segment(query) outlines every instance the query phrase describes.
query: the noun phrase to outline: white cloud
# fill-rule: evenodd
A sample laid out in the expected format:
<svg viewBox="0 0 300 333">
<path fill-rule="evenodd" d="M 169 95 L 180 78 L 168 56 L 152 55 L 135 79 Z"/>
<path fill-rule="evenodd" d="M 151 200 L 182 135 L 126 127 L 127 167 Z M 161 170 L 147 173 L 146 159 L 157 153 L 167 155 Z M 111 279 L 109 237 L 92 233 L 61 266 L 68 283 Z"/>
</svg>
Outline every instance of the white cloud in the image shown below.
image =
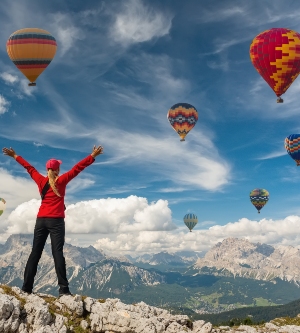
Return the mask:
<svg viewBox="0 0 300 333">
<path fill-rule="evenodd" d="M 34 146 L 39 147 L 44 146 L 44 144 L 37 142 L 33 142 Z"/>
<path fill-rule="evenodd" d="M 6 100 L 4 96 L 0 94 L 0 114 L 3 114 L 8 111 L 8 106 L 9 108 L 10 102 L 7 100 Z"/>
<path fill-rule="evenodd" d="M 23 98 L 23 95 L 32 96 L 34 91 L 38 90 L 37 89 L 37 87 L 29 87 L 28 85 L 29 81 L 28 80 L 24 78 L 20 79 L 18 76 L 11 74 L 8 72 L 4 72 L 0 74 L 0 77 L 4 80 L 5 84 L 14 86 L 15 85 L 17 84 L 18 85 L 21 92 L 21 94 L 18 90 L 17 93 L 16 92 L 18 98 Z"/>
<path fill-rule="evenodd" d="M 39 198 L 39 193 L 36 185 L 31 179 L 27 179 L 24 177 L 14 176 L 6 170 L 0 167 L 0 175 L 1 191 L 0 196 L 6 200 L 6 210 L 1 217 L 0 232 L 3 231 L 7 224 L 7 222 L 5 219 L 11 211 L 24 202 L 29 200 L 32 198 Z M 13 163 L 17 163 L 14 160 Z"/>
<path fill-rule="evenodd" d="M 173 231 L 144 231 L 118 234 L 116 237 L 104 237 L 97 240 L 94 246 L 115 255 L 125 253 L 133 254 L 142 253 L 156 253 L 165 250 L 171 252 L 184 250 L 201 251 L 207 251 L 218 242 L 228 237 L 245 238 L 252 242 L 258 242 L 275 245 L 283 244 L 284 245 L 299 245 L 300 237 L 298 232 L 300 223 L 300 216 L 289 216 L 282 220 L 263 219 L 259 221 L 253 221 L 246 218 L 241 218 L 238 222 L 230 223 L 222 226 L 218 225 L 213 226 L 205 230 L 200 230 L 202 222 L 197 225 L 191 234 L 185 226 Z M 203 224 L 211 224 L 208 221 Z"/>
<path fill-rule="evenodd" d="M 258 160 L 264 160 L 271 159 L 283 156 L 287 154 L 287 152 L 283 149 L 280 150 L 272 152 L 260 157 L 256 158 Z"/>
<path fill-rule="evenodd" d="M 95 182 L 92 178 L 92 176 L 88 177 L 87 177 L 86 173 L 85 176 L 79 176 L 72 180 L 72 182 L 68 184 L 67 191 L 68 194 L 73 194 L 78 193 L 82 190 L 90 187 L 95 184 Z"/>
<path fill-rule="evenodd" d="M 240 18 L 241 17 L 245 17 L 247 14 L 246 8 L 241 7 L 237 6 L 232 6 L 231 8 L 221 7 L 216 8 L 214 5 L 214 10 L 211 10 L 203 9 L 201 13 L 200 12 L 199 20 L 203 23 L 214 22 L 218 22 L 228 20 L 236 17 Z"/>
<path fill-rule="evenodd" d="M 156 202 L 148 203 L 147 199 L 131 195 L 130 197 L 119 199 L 113 198 L 85 201 L 80 202 L 67 206 L 66 215 L 66 232 L 70 234 L 75 233 L 91 234 L 96 233 L 114 233 L 135 232 L 139 230 L 172 230 L 177 227 L 172 223 L 171 211 L 166 200 L 159 200 Z M 8 216 L 7 223 L 7 233 L 32 233 L 40 203 L 40 200 L 33 199 L 20 205 Z"/>
<path fill-rule="evenodd" d="M 130 0 L 125 3 L 123 12 L 117 14 L 115 22 L 111 30 L 111 36 L 115 41 L 126 45 L 148 41 L 155 37 L 161 37 L 168 34 L 170 30 L 172 18 L 170 14 L 159 12 L 144 5 L 141 0 Z"/>
<path fill-rule="evenodd" d="M 213 143 L 208 137 L 199 131 L 196 133 L 190 133 L 188 141 L 183 143 L 179 142 L 176 133 L 158 138 L 149 135 L 134 133 L 123 132 L 119 131 L 119 136 L 114 135 L 113 131 L 109 129 L 103 129 L 99 138 L 99 143 L 102 137 L 110 138 L 103 147 L 107 147 L 107 151 L 114 151 L 114 155 L 118 156 L 120 162 L 132 165 L 139 166 L 143 165 L 145 171 L 153 172 L 172 181 L 177 184 L 187 187 L 200 188 L 214 191 L 229 183 L 230 173 L 230 165 L 219 156 L 217 157 L 217 150 Z M 187 149 L 189 150 L 188 159 L 181 157 L 186 156 Z M 118 140 L 122 136 L 122 141 Z"/>
<path fill-rule="evenodd" d="M 20 204 L 16 209 L 12 211 L 8 217 L 7 222 L 7 228 L 6 232 L 11 234 L 26 233 L 33 233 L 36 220 L 37 213 L 40 206 L 41 200 L 31 199 L 30 201 Z"/>
<path fill-rule="evenodd" d="M 0 77 L 4 80 L 6 84 L 13 84 L 19 81 L 19 78 L 18 77 L 7 72 L 4 72 L 0 74 Z"/>
<path fill-rule="evenodd" d="M 62 56 L 73 47 L 77 40 L 84 40 L 85 36 L 82 30 L 73 24 L 71 16 L 59 12 L 50 16 L 54 22 L 51 25 L 53 34 L 58 43 L 58 50 Z"/>
</svg>

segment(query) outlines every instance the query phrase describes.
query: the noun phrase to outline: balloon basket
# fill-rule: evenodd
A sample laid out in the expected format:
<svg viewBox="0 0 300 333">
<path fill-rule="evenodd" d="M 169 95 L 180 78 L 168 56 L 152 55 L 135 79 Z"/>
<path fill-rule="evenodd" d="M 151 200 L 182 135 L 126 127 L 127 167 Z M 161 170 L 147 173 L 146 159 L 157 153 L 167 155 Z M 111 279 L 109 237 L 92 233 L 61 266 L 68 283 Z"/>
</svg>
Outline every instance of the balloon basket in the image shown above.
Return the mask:
<svg viewBox="0 0 300 333">
<path fill-rule="evenodd" d="M 278 98 L 277 99 L 277 103 L 283 103 L 283 99 L 280 97 Z"/>
<path fill-rule="evenodd" d="M 185 141 L 185 139 L 181 139 L 180 141 L 183 142 L 181 141 Z"/>
<path fill-rule="evenodd" d="M 36 86 L 36 83 L 35 82 L 32 82 L 28 83 L 28 86 Z"/>
<path fill-rule="evenodd" d="M 260 211 L 258 211 L 258 214 L 260 214 Z"/>
</svg>

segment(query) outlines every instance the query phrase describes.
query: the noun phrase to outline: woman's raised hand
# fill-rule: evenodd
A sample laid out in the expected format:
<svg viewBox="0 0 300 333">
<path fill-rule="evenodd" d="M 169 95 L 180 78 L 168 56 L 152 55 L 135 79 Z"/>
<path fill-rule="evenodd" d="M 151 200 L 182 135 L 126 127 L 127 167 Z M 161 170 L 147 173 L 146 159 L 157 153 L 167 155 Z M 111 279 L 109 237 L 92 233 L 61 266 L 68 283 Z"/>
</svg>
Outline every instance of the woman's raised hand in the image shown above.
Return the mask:
<svg viewBox="0 0 300 333">
<path fill-rule="evenodd" d="M 101 146 L 96 147 L 94 144 L 93 150 L 91 154 L 91 155 L 94 159 L 95 157 L 101 154 L 103 154 L 103 147 Z"/>
<path fill-rule="evenodd" d="M 5 147 L 2 149 L 4 155 L 6 155 L 12 157 L 16 159 L 17 158 L 17 154 L 16 153 L 12 147 L 9 148 L 11 149 L 9 149 Z"/>
</svg>

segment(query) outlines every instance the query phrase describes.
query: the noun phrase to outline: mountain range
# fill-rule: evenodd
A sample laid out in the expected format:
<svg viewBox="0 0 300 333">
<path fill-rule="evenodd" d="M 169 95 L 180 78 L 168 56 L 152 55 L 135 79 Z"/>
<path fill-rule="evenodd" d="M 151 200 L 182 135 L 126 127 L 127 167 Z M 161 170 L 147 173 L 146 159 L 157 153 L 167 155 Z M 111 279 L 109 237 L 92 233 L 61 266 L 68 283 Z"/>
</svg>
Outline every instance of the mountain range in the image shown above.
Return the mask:
<svg viewBox="0 0 300 333">
<path fill-rule="evenodd" d="M 217 244 L 201 258 L 199 253 L 193 252 L 181 252 L 171 253 L 165 252 L 140 256 L 135 258 L 129 256 L 115 257 L 107 256 L 102 250 L 98 250 L 91 246 L 84 248 L 77 247 L 69 244 L 65 244 L 64 251 L 67 267 L 67 273 L 72 293 L 98 298 L 117 297 L 126 302 L 131 303 L 144 301 L 151 305 L 169 308 L 181 308 L 190 309 L 198 313 L 217 313 L 227 310 L 248 306 L 261 306 L 285 304 L 300 297 L 298 266 L 293 264 L 300 258 L 298 249 L 286 246 L 273 247 L 265 244 L 255 244 L 243 239 L 228 238 Z M 0 248 L 0 283 L 21 287 L 23 279 L 24 268 L 31 250 L 32 235 L 12 235 Z M 39 265 L 34 287 L 34 291 L 57 295 L 57 279 L 50 244 L 46 244 Z"/>
<path fill-rule="evenodd" d="M 228 238 L 218 243 L 207 252 L 203 258 L 199 258 L 192 268 L 200 274 L 206 273 L 218 275 L 226 275 L 230 274 L 241 277 L 254 279 L 271 281 L 277 278 L 283 280 L 300 284 L 300 250 L 292 246 L 285 246 L 281 245 L 276 247 L 270 245 L 258 243 L 252 243 L 244 239 Z"/>
</svg>

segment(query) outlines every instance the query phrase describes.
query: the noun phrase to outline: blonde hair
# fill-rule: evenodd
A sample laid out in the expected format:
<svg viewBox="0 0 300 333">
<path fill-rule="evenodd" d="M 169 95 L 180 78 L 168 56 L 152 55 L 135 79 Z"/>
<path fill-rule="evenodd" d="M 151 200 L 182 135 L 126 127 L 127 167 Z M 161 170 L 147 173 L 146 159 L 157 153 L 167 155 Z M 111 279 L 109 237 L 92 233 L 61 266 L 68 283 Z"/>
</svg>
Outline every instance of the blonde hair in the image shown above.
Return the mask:
<svg viewBox="0 0 300 333">
<path fill-rule="evenodd" d="M 53 191 L 56 195 L 60 197 L 61 196 L 57 189 L 55 182 L 56 182 L 57 178 L 58 178 L 56 173 L 51 169 L 48 169 L 48 173 L 49 183 Z"/>
</svg>

